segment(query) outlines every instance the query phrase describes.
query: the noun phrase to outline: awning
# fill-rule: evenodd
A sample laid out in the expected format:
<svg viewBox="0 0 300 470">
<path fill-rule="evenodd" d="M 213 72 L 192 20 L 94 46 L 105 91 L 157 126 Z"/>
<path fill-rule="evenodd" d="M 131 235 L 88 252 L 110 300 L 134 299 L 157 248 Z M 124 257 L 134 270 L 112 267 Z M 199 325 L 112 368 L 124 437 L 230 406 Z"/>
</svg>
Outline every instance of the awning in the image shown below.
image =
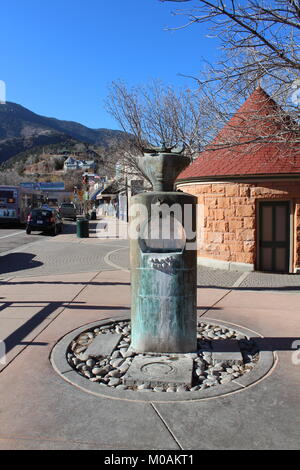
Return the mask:
<svg viewBox="0 0 300 470">
<path fill-rule="evenodd" d="M 119 196 L 116 194 L 108 194 L 104 193 L 106 194 L 98 194 L 96 198 L 98 200 L 102 199 L 103 198 L 109 198 L 109 197 L 113 199 L 115 199 Z"/>
<path fill-rule="evenodd" d="M 90 197 L 90 200 L 94 201 L 98 199 L 98 197 L 101 193 L 103 191 L 103 187 L 93 192 Z"/>
</svg>

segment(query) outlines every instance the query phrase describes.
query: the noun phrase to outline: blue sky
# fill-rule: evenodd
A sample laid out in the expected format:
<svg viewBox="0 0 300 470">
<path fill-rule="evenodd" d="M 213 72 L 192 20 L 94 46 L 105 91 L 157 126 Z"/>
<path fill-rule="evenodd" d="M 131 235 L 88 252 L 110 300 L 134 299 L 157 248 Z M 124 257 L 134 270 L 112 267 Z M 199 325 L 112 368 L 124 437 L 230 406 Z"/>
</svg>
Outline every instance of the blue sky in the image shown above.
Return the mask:
<svg viewBox="0 0 300 470">
<path fill-rule="evenodd" d="M 162 3 L 157 0 L 10 0 L 1 3 L 1 16 L 0 39 L 1 48 L 0 79 L 6 81 L 7 101 L 12 101 L 22 105 L 39 114 L 79 122 L 93 128 L 107 127 L 117 129 L 118 125 L 103 108 L 103 101 L 107 94 L 109 85 L 113 80 L 122 79 L 130 85 L 147 82 L 154 78 L 159 78 L 165 82 L 179 87 L 186 86 L 196 86 L 194 82 L 180 76 L 179 74 L 196 75 L 203 66 L 203 59 L 214 61 L 218 54 L 217 43 L 215 39 L 205 37 L 209 32 L 203 25 L 175 31 L 165 29 L 183 24 L 184 18 L 171 15 L 173 11 L 188 4 L 182 3 Z"/>
</svg>

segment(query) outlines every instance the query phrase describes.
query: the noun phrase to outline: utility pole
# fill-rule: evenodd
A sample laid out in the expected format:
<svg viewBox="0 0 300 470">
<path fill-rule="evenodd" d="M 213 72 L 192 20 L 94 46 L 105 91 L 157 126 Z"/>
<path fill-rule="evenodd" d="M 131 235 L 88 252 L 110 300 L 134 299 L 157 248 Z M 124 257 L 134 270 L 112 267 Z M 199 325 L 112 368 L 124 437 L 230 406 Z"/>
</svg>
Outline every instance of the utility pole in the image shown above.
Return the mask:
<svg viewBox="0 0 300 470">
<path fill-rule="evenodd" d="M 89 216 L 88 212 L 89 202 L 89 185 L 88 176 L 87 174 L 83 174 L 83 179 L 82 179 L 84 191 L 84 212 L 87 219 Z"/>
</svg>

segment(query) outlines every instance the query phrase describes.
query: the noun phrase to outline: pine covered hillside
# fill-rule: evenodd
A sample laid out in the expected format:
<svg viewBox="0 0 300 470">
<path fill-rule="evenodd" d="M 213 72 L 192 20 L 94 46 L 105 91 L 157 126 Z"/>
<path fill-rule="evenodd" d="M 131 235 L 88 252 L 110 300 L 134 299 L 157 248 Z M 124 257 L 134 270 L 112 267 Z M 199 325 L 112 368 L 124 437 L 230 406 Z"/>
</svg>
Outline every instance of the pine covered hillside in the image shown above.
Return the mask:
<svg viewBox="0 0 300 470">
<path fill-rule="evenodd" d="M 107 148 L 121 141 L 126 138 L 126 134 L 121 131 L 106 129 L 91 129 L 78 123 L 70 121 L 64 121 L 53 118 L 44 117 L 34 113 L 18 104 L 8 102 L 0 105 L 0 164 L 7 161 L 12 157 L 16 155 L 38 146 L 57 144 L 62 144 L 71 138 L 77 141 L 96 145 L 100 147 Z"/>
</svg>

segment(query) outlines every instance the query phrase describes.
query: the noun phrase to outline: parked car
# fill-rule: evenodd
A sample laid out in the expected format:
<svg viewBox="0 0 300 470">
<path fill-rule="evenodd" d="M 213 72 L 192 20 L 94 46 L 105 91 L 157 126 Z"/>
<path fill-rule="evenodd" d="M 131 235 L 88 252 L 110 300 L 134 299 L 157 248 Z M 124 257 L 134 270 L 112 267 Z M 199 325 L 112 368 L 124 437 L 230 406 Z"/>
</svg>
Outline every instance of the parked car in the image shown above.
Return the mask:
<svg viewBox="0 0 300 470">
<path fill-rule="evenodd" d="M 71 203 L 61 203 L 61 204 L 59 207 L 59 212 L 62 218 L 69 218 L 71 219 L 76 220 L 77 212 L 77 210 L 75 204 Z"/>
<path fill-rule="evenodd" d="M 43 206 L 36 209 L 32 209 L 28 216 L 26 229 L 26 233 L 29 234 L 33 231 L 37 231 L 48 232 L 54 236 L 57 234 L 62 232 L 63 222 L 61 217 L 58 211 L 48 206 Z"/>
</svg>

